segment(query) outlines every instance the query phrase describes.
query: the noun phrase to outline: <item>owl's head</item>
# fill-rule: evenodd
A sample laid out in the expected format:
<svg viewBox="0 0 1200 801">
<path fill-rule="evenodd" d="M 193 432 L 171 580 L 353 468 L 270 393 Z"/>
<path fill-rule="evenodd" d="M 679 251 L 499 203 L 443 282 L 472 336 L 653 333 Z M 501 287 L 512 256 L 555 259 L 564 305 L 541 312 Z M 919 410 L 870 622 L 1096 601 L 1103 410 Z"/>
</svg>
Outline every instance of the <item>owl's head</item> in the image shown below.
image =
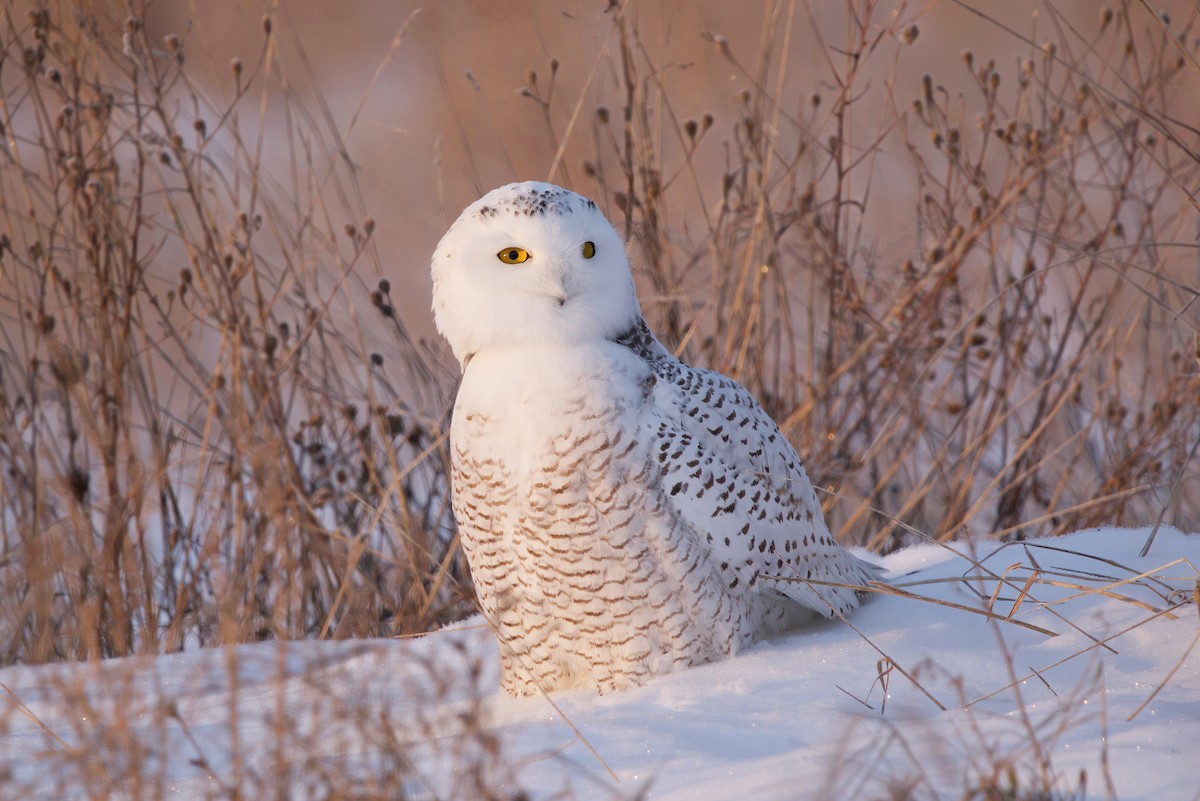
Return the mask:
<svg viewBox="0 0 1200 801">
<path fill-rule="evenodd" d="M 466 208 L 441 240 L 432 258 L 433 310 L 438 329 L 451 346 L 460 364 L 482 349 L 515 345 L 578 344 L 610 338 L 623 333 L 641 316 L 624 246 L 620 236 L 591 200 L 546 182 L 513 183 L 493 190 Z"/>
</svg>

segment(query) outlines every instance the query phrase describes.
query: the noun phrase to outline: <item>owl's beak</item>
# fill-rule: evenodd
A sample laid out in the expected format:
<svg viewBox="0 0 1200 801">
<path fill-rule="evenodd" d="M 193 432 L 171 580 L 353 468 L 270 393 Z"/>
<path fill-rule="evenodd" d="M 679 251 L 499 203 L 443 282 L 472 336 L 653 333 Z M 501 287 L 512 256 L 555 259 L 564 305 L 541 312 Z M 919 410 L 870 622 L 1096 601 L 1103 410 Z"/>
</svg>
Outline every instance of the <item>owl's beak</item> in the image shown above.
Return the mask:
<svg viewBox="0 0 1200 801">
<path fill-rule="evenodd" d="M 565 306 L 566 301 L 573 295 L 574 283 L 569 264 L 556 262 L 551 264 L 544 278 L 545 280 L 544 287 L 546 295 L 556 302 L 559 307 Z"/>
</svg>

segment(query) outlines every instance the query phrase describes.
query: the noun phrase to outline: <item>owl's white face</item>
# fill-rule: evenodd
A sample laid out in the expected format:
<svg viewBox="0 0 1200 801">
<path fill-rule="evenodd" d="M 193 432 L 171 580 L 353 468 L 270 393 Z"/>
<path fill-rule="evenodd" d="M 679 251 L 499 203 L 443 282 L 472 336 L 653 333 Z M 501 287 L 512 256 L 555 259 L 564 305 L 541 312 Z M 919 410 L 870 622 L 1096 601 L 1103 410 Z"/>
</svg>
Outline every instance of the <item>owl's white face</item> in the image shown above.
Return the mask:
<svg viewBox="0 0 1200 801">
<path fill-rule="evenodd" d="M 465 209 L 441 240 L 432 258 L 433 309 L 438 329 L 447 340 L 460 364 L 483 349 L 516 345 L 583 344 L 618 336 L 641 316 L 622 239 L 591 200 L 548 183 L 530 182 L 511 184 L 493 190 Z"/>
</svg>

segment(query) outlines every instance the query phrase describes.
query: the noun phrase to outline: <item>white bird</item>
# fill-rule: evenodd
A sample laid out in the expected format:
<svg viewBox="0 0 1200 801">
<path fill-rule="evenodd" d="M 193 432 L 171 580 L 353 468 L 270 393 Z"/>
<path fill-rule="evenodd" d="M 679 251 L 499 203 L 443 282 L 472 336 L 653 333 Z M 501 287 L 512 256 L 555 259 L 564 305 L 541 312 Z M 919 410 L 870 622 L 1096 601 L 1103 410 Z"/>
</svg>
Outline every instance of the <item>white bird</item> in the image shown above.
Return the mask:
<svg viewBox="0 0 1200 801">
<path fill-rule="evenodd" d="M 431 260 L 435 322 L 464 370 L 451 425 L 453 509 L 480 605 L 500 641 L 502 685 L 516 696 L 577 686 L 609 691 L 641 684 L 650 676 L 732 655 L 754 640 L 819 614 L 843 614 L 858 606 L 876 570 L 835 543 L 798 454 L 746 388 L 719 373 L 682 364 L 654 338 L 641 315 L 624 243 L 593 201 L 549 183 L 527 182 L 497 188 L 466 208 L 442 239 Z"/>
</svg>

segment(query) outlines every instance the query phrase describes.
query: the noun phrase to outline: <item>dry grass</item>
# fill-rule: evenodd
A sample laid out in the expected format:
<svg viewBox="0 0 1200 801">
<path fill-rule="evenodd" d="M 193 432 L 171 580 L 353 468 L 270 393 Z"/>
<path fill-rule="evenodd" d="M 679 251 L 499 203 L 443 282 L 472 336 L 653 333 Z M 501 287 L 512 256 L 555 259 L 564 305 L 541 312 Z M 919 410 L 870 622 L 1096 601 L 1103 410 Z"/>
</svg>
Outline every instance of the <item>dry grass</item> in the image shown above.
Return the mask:
<svg viewBox="0 0 1200 801">
<path fill-rule="evenodd" d="M 694 143 L 711 133 L 706 122 L 676 121 L 668 92 L 655 94 L 655 71 L 628 22 L 617 16 L 628 77 L 626 106 L 635 110 L 622 135 L 617 115 L 604 113 L 597 123 L 624 171 L 619 182 L 595 172 L 602 196 L 613 196 L 656 295 L 649 308 L 661 335 L 689 358 L 737 377 L 754 391 L 800 447 L 815 483 L 830 490 L 827 512 L 840 538 L 887 549 L 905 541 L 904 525 L 944 540 L 969 534 L 1014 537 L 1055 534 L 1091 525 L 1153 519 L 1196 520 L 1198 473 L 1192 463 L 1200 410 L 1186 399 L 1199 392 L 1194 241 L 1197 200 L 1196 129 L 1175 116 L 1199 76 L 1173 38 L 1128 4 L 1085 35 L 1068 20 L 1052 18 L 1053 37 L 1037 43 L 1009 30 L 1026 54 L 1013 69 L 964 51 L 961 75 L 925 76 L 917 87 L 870 87 L 871 65 L 919 37 L 919 26 L 867 2 L 854 4 L 846 41 L 827 43 L 831 83 L 798 112 L 782 102 L 791 5 L 781 3 L 767 20 L 756 64 L 745 64 L 718 38 L 713 44 L 747 80 L 742 117 L 724 145 L 727 164 L 718 193 L 706 186 L 707 229 L 685 233 L 663 226 L 670 197 L 687 192 L 692 162 L 715 150 Z M 916 252 L 879 254 L 867 234 L 876 182 L 894 180 L 897 168 L 917 179 L 910 214 L 901 217 L 919 236 Z M 650 143 L 672 137 L 683 143 L 683 164 L 666 168 Z M 652 124 L 644 111 L 665 110 Z"/>
<path fill-rule="evenodd" d="M 0 187 L 5 220 L 0 365 L 0 456 L 3 460 L 0 662 L 110 656 L 279 637 L 354 636 L 422 631 L 460 613 L 464 577 L 446 501 L 441 417 L 447 403 L 424 355 L 395 315 L 386 281 L 368 295 L 357 276 L 380 257 L 372 243 L 373 221 L 360 208 L 352 172 L 340 157 L 336 131 L 272 77 L 276 37 L 266 16 L 261 53 L 233 64 L 222 101 L 188 79 L 185 41 L 151 42 L 136 15 L 117 25 L 95 8 L 76 15 L 64 4 L 17 19 L 8 7 L 3 110 L 8 146 Z M 266 102 L 286 104 L 290 126 L 275 135 L 253 111 Z M 361 324 L 392 331 L 392 354 L 369 353 Z M 266 149 L 287 149 L 283 183 L 261 167 Z"/>
<path fill-rule="evenodd" d="M 1117 797 L 1108 762 L 1108 707 L 1104 666 L 1095 658 L 1102 649 L 1117 653 L 1114 643 L 1128 649 L 1127 635 L 1162 618 L 1191 620 L 1200 608 L 1200 568 L 1181 558 L 1140 571 L 1113 560 L 1051 544 L 1009 542 L 979 553 L 952 547 L 968 567 L 962 577 L 946 579 L 976 594 L 980 608 L 947 604 L 988 616 L 996 641 L 995 655 L 1003 662 L 1009 681 L 982 694 L 966 689 L 972 678 L 958 675 L 949 679 L 955 698 L 939 697 L 921 682 L 947 679 L 933 661 L 904 670 L 891 656 L 872 644 L 880 655 L 878 683 L 886 700 L 889 681 L 911 681 L 937 708 L 972 712 L 994 697 L 1011 697 L 1012 708 L 1008 720 L 1014 731 L 1008 742 L 970 713 L 955 718 L 959 729 L 938 725 L 907 730 L 903 723 L 891 725 L 863 759 L 876 762 L 887 752 L 904 754 L 907 766 L 891 769 L 890 796 L 893 800 L 947 797 L 944 766 L 930 764 L 915 755 L 940 754 L 944 760 L 961 762 L 951 778 L 966 781 L 960 797 L 964 801 L 1081 799 L 1102 791 L 1108 799 Z M 1012 624 L 1052 637 L 1057 635 L 1021 620 L 1022 615 L 1050 612 L 1060 633 L 1081 633 L 1087 644 L 1051 663 L 1027 664 L 1029 651 L 1018 652 L 1006 634 Z M 1135 619 L 1099 638 L 1056 610 L 1090 595 L 1116 600 L 1137 610 Z M 1055 753 L 1068 730 L 1083 726 L 1096 727 L 1101 745 L 1099 762 L 1072 776 L 1055 763 Z M 1146 699 L 1128 715 L 1131 721 L 1170 683 L 1180 665 L 1192 657 L 1200 640 L 1200 628 L 1166 676 L 1146 676 Z M 930 582 L 920 580 L 877 588 L 882 593 L 946 605 L 944 601 L 912 595 Z M 1077 681 L 1064 686 L 1046 675 L 1069 661 L 1076 664 Z M 1055 701 L 1034 708 L 1026 703 L 1027 684 L 1050 691 Z M 1001 573 L 986 565 L 1000 553 L 1004 556 L 991 564 L 1005 566 Z M 1062 567 L 1062 559 L 1071 558 L 1071 567 Z M 937 746 L 919 742 L 929 736 Z"/>
<path fill-rule="evenodd" d="M 1016 63 L 964 52 L 960 71 L 905 84 L 900 66 L 933 9 L 848 1 L 843 40 L 824 42 L 825 80 L 796 103 L 788 36 L 799 26 L 819 27 L 805 4 L 767 2 L 759 50 L 745 54 L 711 33 L 709 56 L 735 75 L 742 94 L 730 114 L 686 116 L 672 96 L 669 70 L 640 31 L 637 3 L 613 4 L 601 19 L 612 27 L 595 65 L 613 80 L 556 93 L 557 61 L 518 89 L 551 138 L 546 173 L 598 199 L 630 242 L 647 315 L 662 339 L 691 361 L 735 375 L 758 396 L 801 450 L 839 537 L 886 551 L 921 534 L 943 540 L 981 533 L 1012 540 L 1103 524 L 1197 520 L 1200 324 L 1194 263 L 1200 143 L 1191 104 L 1200 76 L 1190 21 L 1165 20 L 1126 0 L 1092 20 L 1062 18 L 1049 6 L 1036 38 L 985 19 Z M 234 61 L 217 87 L 200 83 L 189 64 L 191 37 L 150 38 L 140 2 L 116 17 L 102 4 L 59 2 L 26 13 L 4 4 L 0 63 L 0 599 L 0 665 L 107 657 L 267 639 L 387 636 L 429 630 L 470 610 L 471 590 L 447 503 L 445 436 L 454 377 L 397 313 L 387 280 L 367 287 L 364 274 L 387 274 L 343 126 L 322 96 L 300 96 L 277 71 L 281 49 L 303 50 L 266 15 L 258 50 Z M 229 789 L 240 798 L 271 783 Z M 879 196 L 909 202 L 880 209 Z M 898 232 L 871 223 L 886 214 Z"/>
</svg>

